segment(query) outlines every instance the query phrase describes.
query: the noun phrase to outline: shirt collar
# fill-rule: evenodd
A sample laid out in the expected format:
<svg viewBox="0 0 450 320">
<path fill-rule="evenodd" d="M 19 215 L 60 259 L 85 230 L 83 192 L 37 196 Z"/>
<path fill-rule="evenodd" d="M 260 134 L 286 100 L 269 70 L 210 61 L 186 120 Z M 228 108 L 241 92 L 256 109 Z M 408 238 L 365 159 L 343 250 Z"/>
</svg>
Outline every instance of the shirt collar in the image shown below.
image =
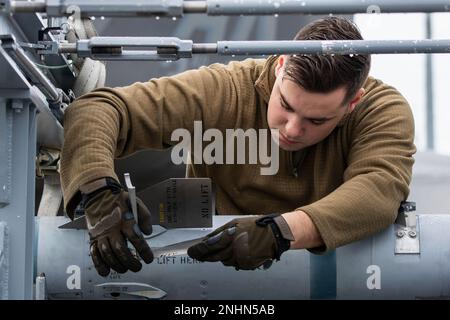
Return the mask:
<svg viewBox="0 0 450 320">
<path fill-rule="evenodd" d="M 272 56 L 267 58 L 265 62 L 261 73 L 255 83 L 255 86 L 258 92 L 262 97 L 267 104 L 270 98 L 271 93 L 276 79 L 275 72 L 275 68 L 278 60 L 278 56 Z"/>
</svg>

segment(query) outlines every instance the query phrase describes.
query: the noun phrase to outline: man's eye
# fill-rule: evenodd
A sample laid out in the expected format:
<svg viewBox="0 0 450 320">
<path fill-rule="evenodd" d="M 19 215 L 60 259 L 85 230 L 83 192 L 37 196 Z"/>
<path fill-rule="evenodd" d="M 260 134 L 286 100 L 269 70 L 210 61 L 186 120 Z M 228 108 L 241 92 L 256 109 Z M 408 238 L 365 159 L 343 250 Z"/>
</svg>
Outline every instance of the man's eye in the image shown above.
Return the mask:
<svg viewBox="0 0 450 320">
<path fill-rule="evenodd" d="M 311 123 L 315 125 L 321 125 L 325 123 L 325 121 L 321 120 L 310 120 Z"/>
</svg>

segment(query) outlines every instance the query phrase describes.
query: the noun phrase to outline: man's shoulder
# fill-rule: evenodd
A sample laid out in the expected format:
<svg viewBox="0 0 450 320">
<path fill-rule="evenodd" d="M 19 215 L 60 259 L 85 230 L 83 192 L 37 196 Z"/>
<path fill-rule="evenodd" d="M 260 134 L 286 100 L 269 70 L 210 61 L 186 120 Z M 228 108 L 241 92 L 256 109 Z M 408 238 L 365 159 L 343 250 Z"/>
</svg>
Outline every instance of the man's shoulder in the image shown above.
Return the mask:
<svg viewBox="0 0 450 320">
<path fill-rule="evenodd" d="M 387 84 L 380 80 L 369 76 L 364 85 L 365 93 L 361 100 L 353 112 L 351 113 L 347 123 L 351 126 L 355 126 L 359 124 L 364 124 L 380 122 L 382 123 L 389 122 L 394 123 L 396 119 L 408 119 L 408 121 L 412 122 L 413 117 L 411 108 L 409 103 L 405 97 L 394 86 Z"/>
<path fill-rule="evenodd" d="M 361 104 L 368 101 L 372 101 L 375 97 L 378 100 L 391 99 L 394 97 L 404 100 L 406 103 L 406 100 L 402 94 L 393 86 L 386 83 L 381 80 L 371 76 L 369 76 L 363 86 L 365 90 L 365 94 L 361 100 Z"/>
<path fill-rule="evenodd" d="M 369 76 L 364 85 L 365 92 L 355 111 L 364 113 L 376 109 L 380 109 L 380 108 L 388 110 L 401 109 L 410 109 L 410 106 L 407 100 L 402 94 L 402 93 L 393 86 L 383 82 L 382 80 Z"/>
</svg>

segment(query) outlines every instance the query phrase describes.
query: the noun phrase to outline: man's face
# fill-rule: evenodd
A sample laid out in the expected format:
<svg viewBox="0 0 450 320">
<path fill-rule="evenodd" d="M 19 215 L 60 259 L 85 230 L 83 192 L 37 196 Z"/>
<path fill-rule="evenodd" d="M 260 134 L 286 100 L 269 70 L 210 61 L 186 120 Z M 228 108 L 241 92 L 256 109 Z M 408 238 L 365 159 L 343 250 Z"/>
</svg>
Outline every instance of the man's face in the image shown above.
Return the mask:
<svg viewBox="0 0 450 320">
<path fill-rule="evenodd" d="M 279 129 L 279 147 L 287 151 L 296 151 L 315 144 L 326 138 L 333 130 L 345 115 L 353 110 L 360 97 L 351 101 L 347 106 L 342 105 L 346 92 L 346 88 L 342 87 L 328 93 L 318 93 L 308 92 L 284 74 L 284 56 L 280 56 L 276 71 L 276 80 L 270 98 L 268 106 L 268 124 L 270 129 Z M 362 95 L 363 89 L 358 93 Z"/>
</svg>

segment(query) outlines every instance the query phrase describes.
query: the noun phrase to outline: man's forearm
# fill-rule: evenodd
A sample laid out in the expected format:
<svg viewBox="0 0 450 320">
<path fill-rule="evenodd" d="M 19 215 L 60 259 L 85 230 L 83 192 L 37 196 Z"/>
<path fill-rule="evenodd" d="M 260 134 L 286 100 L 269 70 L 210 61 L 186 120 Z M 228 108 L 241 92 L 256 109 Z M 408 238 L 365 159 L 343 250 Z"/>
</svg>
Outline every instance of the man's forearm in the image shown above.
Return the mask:
<svg viewBox="0 0 450 320">
<path fill-rule="evenodd" d="M 286 213 L 282 215 L 288 224 L 294 236 L 295 240 L 291 242 L 291 249 L 298 249 L 313 248 L 322 246 L 324 243 L 316 227 L 310 217 L 303 211 L 299 210 Z"/>
</svg>

